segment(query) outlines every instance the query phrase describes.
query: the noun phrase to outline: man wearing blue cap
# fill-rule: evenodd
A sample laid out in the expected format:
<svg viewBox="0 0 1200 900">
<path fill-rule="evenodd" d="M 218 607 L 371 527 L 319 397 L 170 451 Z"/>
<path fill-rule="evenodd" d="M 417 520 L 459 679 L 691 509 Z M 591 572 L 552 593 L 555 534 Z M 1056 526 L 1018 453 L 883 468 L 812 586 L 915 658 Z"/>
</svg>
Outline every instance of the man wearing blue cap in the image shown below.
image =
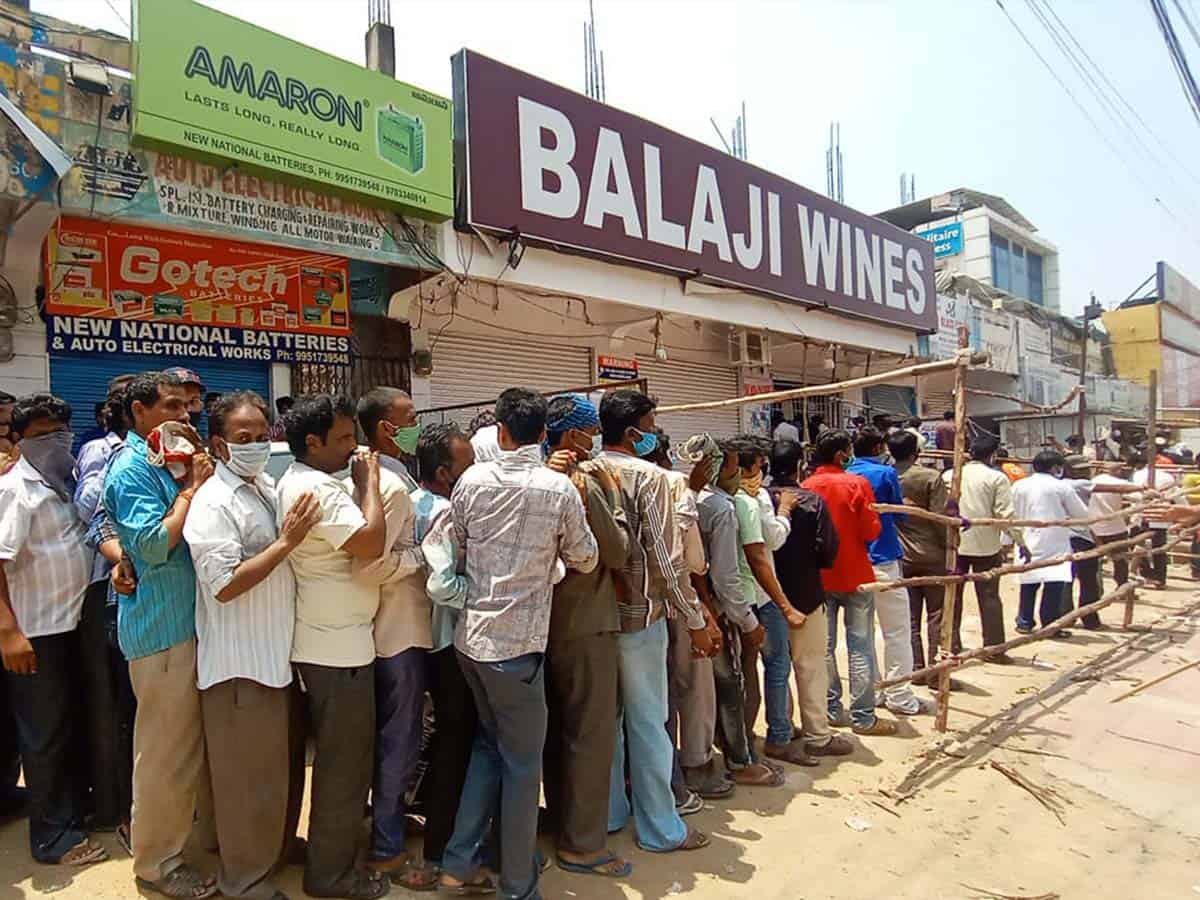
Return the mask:
<svg viewBox="0 0 1200 900">
<path fill-rule="evenodd" d="M 569 475 L 586 493 L 587 522 L 598 544 L 600 563 L 591 572 L 570 571 L 554 590 L 547 658 L 546 682 L 549 723 L 544 754 L 544 783 L 548 810 L 557 834 L 557 864 L 565 870 L 614 877 L 627 876 L 633 867 L 606 848 L 611 763 L 615 744 L 618 685 L 617 640 L 620 628 L 615 574 L 624 568 L 629 554 L 629 530 L 615 482 L 605 469 L 588 462 L 593 452 L 593 439 L 599 432 L 598 408 L 583 394 L 555 397 L 549 404 L 546 441 L 551 455 L 569 453 L 579 465 Z"/>
</svg>

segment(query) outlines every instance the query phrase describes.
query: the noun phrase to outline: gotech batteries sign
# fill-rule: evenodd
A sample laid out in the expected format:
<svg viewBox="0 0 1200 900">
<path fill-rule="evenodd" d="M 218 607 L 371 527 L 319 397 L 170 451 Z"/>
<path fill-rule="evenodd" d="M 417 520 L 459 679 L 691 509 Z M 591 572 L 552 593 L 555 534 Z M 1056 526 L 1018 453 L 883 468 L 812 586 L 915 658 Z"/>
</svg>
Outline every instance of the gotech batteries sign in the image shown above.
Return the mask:
<svg viewBox="0 0 1200 900">
<path fill-rule="evenodd" d="M 70 352 L 105 352 L 342 364 L 349 356 L 349 276 L 347 259 L 337 256 L 64 216 L 46 239 L 46 307 L 50 350 Z"/>
<path fill-rule="evenodd" d="M 188 0 L 139 0 L 135 4 L 135 67 L 133 133 L 136 140 L 188 150 L 383 200 L 431 217 L 446 218 L 452 213 L 451 116 L 449 100 L 321 52 Z"/>
</svg>

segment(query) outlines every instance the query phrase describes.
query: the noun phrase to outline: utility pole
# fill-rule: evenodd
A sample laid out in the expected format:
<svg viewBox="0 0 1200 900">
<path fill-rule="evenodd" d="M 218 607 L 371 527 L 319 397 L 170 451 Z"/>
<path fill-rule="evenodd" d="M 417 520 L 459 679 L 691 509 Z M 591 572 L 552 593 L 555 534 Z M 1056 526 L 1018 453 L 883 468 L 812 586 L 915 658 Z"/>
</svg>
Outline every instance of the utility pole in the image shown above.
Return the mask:
<svg viewBox="0 0 1200 900">
<path fill-rule="evenodd" d="M 1079 412 L 1079 433 L 1084 442 L 1085 448 L 1089 442 L 1086 427 L 1087 405 L 1086 380 L 1088 341 L 1090 322 L 1102 316 L 1103 308 L 1097 301 L 1093 292 L 1090 296 L 1090 301 L 1083 311 L 1083 332 L 1081 344 L 1080 387 Z"/>
</svg>

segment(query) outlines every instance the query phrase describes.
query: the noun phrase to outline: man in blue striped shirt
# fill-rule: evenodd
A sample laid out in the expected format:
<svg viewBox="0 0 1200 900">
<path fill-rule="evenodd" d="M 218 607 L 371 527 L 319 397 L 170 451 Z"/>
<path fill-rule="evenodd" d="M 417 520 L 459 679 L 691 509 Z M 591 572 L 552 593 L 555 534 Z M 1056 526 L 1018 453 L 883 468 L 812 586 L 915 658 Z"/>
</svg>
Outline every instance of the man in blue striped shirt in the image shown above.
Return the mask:
<svg viewBox="0 0 1200 900">
<path fill-rule="evenodd" d="M 165 894 L 202 900 L 216 892 L 216 884 L 185 863 L 181 854 L 192 827 L 198 789 L 204 776 L 204 741 L 196 669 L 195 605 L 196 581 L 190 553 L 181 535 L 194 493 L 213 472 L 212 461 L 204 454 L 194 455 L 180 484 L 166 468 L 148 462 L 146 437 L 167 420 L 188 423 L 187 394 L 178 378 L 159 371 L 138 374 L 127 388 L 124 402 L 127 420 L 133 424 L 124 448 L 114 456 L 105 480 L 102 502 L 139 579 L 133 595 L 119 595 L 118 628 L 120 648 L 130 662 L 130 675 L 138 704 L 134 730 L 134 753 L 132 839 L 137 885 Z M 201 446 L 199 436 L 192 434 L 194 445 Z"/>
</svg>

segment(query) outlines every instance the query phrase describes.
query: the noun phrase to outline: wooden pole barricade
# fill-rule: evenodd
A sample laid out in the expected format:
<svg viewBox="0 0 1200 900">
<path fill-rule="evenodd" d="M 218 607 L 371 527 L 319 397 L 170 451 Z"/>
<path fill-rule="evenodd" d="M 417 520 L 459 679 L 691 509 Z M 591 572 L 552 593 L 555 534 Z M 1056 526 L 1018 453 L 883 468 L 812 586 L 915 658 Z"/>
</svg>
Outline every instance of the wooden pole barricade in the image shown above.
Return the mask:
<svg viewBox="0 0 1200 900">
<path fill-rule="evenodd" d="M 669 413 L 711 409 L 730 408 L 751 403 L 759 404 L 812 396 L 817 396 L 896 381 L 909 377 L 918 377 L 954 369 L 961 365 L 983 365 L 991 357 L 985 352 L 964 355 L 960 350 L 960 356 L 953 359 L 919 364 L 870 376 L 822 385 L 816 385 L 720 400 L 658 407 L 656 411 L 659 415 Z"/>
<path fill-rule="evenodd" d="M 1153 490 L 1157 484 L 1155 462 L 1157 451 L 1156 433 L 1157 427 L 1158 373 L 1157 369 L 1152 369 L 1149 374 L 1149 414 L 1147 434 L 1147 486 Z M 1127 629 L 1132 626 L 1134 615 L 1134 608 L 1136 597 L 1131 594 L 1126 601 L 1123 620 L 1123 628 Z"/>
<path fill-rule="evenodd" d="M 949 500 L 957 513 L 961 489 L 967 427 L 966 418 L 966 375 L 969 363 L 965 352 L 969 342 L 969 332 L 965 326 L 960 326 L 958 336 L 959 353 L 955 361 L 955 436 L 952 481 Z M 961 592 L 957 584 L 946 584 L 943 605 L 943 614 L 939 644 L 943 654 L 952 653 L 956 604 Z M 948 669 L 939 677 L 935 726 L 940 733 L 946 731 L 948 720 L 950 677 Z M 956 572 L 958 565 L 959 528 L 948 524 L 946 528 L 946 572 Z"/>
</svg>

